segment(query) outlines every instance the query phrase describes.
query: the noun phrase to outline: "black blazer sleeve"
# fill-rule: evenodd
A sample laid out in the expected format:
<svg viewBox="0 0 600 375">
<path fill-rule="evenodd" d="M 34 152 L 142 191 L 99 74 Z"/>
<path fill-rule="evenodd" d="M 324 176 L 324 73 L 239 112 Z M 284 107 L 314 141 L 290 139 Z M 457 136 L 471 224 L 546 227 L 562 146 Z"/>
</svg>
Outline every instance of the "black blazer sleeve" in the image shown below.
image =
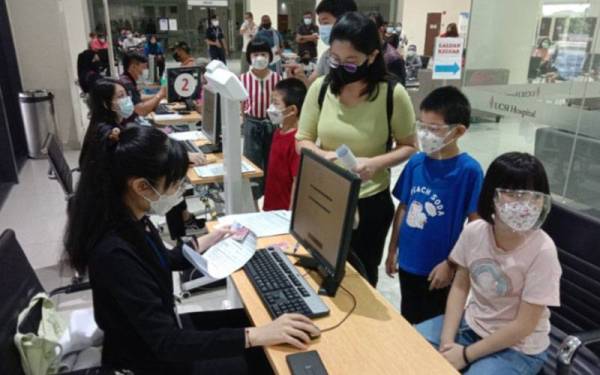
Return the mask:
<svg viewBox="0 0 600 375">
<path fill-rule="evenodd" d="M 191 263 L 187 260 L 183 254 L 182 245 L 179 245 L 167 251 L 170 266 L 173 271 L 181 271 L 186 270 L 192 267 Z"/>
<path fill-rule="evenodd" d="M 166 303 L 164 299 L 171 298 L 155 277 L 159 274 L 153 272 L 129 250 L 115 248 L 95 259 L 93 267 L 89 270 L 93 288 L 102 288 L 104 292 L 108 291 L 111 300 L 105 303 L 117 305 L 111 308 L 117 308 L 124 313 L 128 321 L 125 327 L 132 327 L 156 357 L 164 361 L 187 362 L 203 359 L 219 358 L 243 355 L 245 348 L 245 334 L 243 328 L 227 329 L 220 329 L 212 331 L 202 331 L 179 328 L 175 316 L 173 303 Z M 112 335 L 127 335 L 127 332 L 117 332 Z"/>
</svg>

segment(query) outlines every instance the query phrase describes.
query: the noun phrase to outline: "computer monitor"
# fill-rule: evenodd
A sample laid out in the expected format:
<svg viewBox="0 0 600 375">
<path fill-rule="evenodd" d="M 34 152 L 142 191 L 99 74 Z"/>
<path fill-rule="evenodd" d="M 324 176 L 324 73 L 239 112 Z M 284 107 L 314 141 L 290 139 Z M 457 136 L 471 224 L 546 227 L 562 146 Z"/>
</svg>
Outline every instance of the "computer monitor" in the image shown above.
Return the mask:
<svg viewBox="0 0 600 375">
<path fill-rule="evenodd" d="M 316 268 L 324 278 L 319 293 L 334 296 L 344 276 L 346 260 L 350 250 L 350 244 L 361 181 L 355 174 L 327 160 L 308 150 L 303 149 L 296 183 L 290 230 L 295 239 L 313 256 L 309 261 L 301 258 L 300 265 Z"/>
<path fill-rule="evenodd" d="M 183 67 L 181 68 L 169 68 L 167 71 L 167 82 L 168 86 L 167 99 L 169 103 L 178 102 L 183 102 L 189 100 L 194 100 L 199 97 L 199 95 L 201 88 L 201 67 Z"/>
<path fill-rule="evenodd" d="M 201 150 L 206 153 L 210 153 L 221 152 L 222 148 L 222 129 L 221 118 L 220 95 L 211 91 L 208 86 L 206 86 L 203 95 L 202 124 L 202 131 L 211 144 L 207 145 L 201 147 Z"/>
</svg>

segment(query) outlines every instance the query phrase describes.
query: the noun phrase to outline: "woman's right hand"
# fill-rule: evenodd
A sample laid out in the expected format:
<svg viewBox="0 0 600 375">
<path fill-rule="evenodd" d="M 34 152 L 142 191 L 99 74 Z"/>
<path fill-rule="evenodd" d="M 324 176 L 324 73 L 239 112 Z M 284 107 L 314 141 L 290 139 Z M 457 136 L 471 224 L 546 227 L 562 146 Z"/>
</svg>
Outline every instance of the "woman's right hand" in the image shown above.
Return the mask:
<svg viewBox="0 0 600 375">
<path fill-rule="evenodd" d="M 320 336 L 320 330 L 310 319 L 303 315 L 297 314 L 284 314 L 272 322 L 260 327 L 250 328 L 248 332 L 249 336 L 249 342 L 254 346 L 270 346 L 280 344 L 289 344 L 299 349 L 303 350 L 307 348 L 307 344 L 311 342 L 311 336 Z"/>
</svg>

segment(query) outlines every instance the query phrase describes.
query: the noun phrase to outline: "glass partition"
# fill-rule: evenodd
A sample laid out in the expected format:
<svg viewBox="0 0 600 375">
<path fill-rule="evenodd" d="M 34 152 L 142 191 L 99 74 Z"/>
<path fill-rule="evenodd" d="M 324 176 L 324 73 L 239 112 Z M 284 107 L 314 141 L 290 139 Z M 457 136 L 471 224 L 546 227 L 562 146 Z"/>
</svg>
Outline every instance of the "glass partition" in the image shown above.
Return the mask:
<svg viewBox="0 0 600 375">
<path fill-rule="evenodd" d="M 208 57 L 208 50 L 205 41 L 205 34 L 209 18 L 213 14 L 217 15 L 224 33 L 232 57 L 239 57 L 242 42 L 238 32 L 240 26 L 243 21 L 244 0 L 227 0 L 211 1 L 216 6 L 188 6 L 188 0 L 173 0 L 169 1 L 153 0 L 109 0 L 109 7 L 113 40 L 118 40 L 119 30 L 126 28 L 143 37 L 150 34 L 157 34 L 160 43 L 167 48 L 180 41 L 186 41 L 190 46 L 195 57 Z M 91 29 L 100 32 L 105 32 L 103 0 L 90 0 L 90 9 Z M 171 54 L 167 54 L 169 58 Z"/>
<path fill-rule="evenodd" d="M 475 120 L 465 138 L 465 150 L 471 152 L 486 168 L 495 157 L 505 152 L 516 150 L 527 151 L 537 156 L 545 165 L 554 196 L 600 218 L 600 46 L 598 42 L 600 7 L 600 1 L 512 0 L 497 1 L 473 0 L 464 74 L 462 80 L 462 85 L 473 106 Z"/>
</svg>

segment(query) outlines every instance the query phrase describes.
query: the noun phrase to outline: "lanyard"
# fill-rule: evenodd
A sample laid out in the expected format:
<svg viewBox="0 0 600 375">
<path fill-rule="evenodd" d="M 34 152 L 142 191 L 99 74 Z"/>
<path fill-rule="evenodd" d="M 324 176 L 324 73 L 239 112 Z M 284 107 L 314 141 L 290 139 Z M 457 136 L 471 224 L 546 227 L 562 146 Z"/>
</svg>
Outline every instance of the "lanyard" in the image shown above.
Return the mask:
<svg viewBox="0 0 600 375">
<path fill-rule="evenodd" d="M 149 234 L 145 234 L 144 236 L 148 244 L 155 252 L 159 258 L 162 267 L 168 270 L 170 268 L 169 267 L 168 263 L 163 254 L 156 245 L 154 241 L 147 235 Z M 183 326 L 177 311 L 176 302 L 174 298 L 173 305 L 173 310 L 177 325 L 182 330 Z"/>
<path fill-rule="evenodd" d="M 165 258 L 164 254 L 159 250 L 154 241 L 150 238 L 148 234 L 145 234 L 144 236 L 148 244 L 154 251 L 157 255 L 161 264 L 162 268 L 169 269 L 169 265 L 167 260 Z"/>
</svg>

